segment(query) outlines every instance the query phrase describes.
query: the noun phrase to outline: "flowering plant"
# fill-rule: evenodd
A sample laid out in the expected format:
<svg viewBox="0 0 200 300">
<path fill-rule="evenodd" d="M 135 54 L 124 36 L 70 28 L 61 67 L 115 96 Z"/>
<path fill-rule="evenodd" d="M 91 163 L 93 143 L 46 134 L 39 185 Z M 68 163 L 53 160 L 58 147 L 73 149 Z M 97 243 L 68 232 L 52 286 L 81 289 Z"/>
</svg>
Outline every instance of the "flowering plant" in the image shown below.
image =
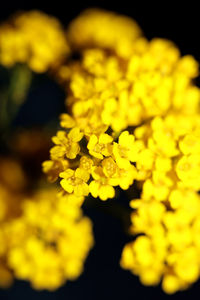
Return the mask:
<svg viewBox="0 0 200 300">
<path fill-rule="evenodd" d="M 56 182 L 53 188 L 41 188 L 38 179 L 38 191 L 30 190 L 30 183 L 15 160 L 1 158 L 5 167 L 0 173 L 0 283 L 5 286 L 11 283 L 13 277 L 30 281 L 34 288 L 54 290 L 62 285 L 68 279 L 72 280 L 77 278 L 83 270 L 84 261 L 94 242 L 91 221 L 82 214 L 81 206 L 89 199 L 98 198 L 103 201 L 119 197 L 120 190 L 127 190 L 131 208 L 129 233 L 134 239 L 123 247 L 120 263 L 121 267 L 138 276 L 144 285 L 156 285 L 161 282 L 163 290 L 170 294 L 187 288 L 200 277 L 200 198 L 199 194 L 200 186 L 200 90 L 193 81 L 199 74 L 199 63 L 190 55 L 181 56 L 179 49 L 170 41 L 158 38 L 148 41 L 137 24 L 130 18 L 98 9 L 90 9 L 83 12 L 71 22 L 65 32 L 56 19 L 36 11 L 32 11 L 16 15 L 0 26 L 0 64 L 5 68 L 17 72 L 19 85 L 15 86 L 14 92 L 3 98 L 2 103 L 10 103 L 16 108 L 25 101 L 33 74 L 45 72 L 62 87 L 66 95 L 65 110 L 60 116 L 60 127 L 52 138 L 53 145 L 50 150 L 50 159 L 46 158 L 42 164 L 43 171 L 51 183 Z M 10 176 L 10 163 L 14 174 L 21 183 L 14 186 L 11 180 L 5 185 L 4 180 Z M 1 120 L 3 130 L 9 126 L 10 114 L 5 118 L 6 109 Z"/>
</svg>

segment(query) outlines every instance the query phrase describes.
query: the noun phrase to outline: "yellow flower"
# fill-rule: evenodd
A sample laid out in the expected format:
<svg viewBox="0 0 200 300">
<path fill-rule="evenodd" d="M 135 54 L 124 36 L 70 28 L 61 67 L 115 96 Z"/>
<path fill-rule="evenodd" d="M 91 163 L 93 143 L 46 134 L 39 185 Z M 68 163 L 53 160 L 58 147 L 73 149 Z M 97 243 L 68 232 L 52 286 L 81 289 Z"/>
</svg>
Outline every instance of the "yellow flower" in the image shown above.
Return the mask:
<svg viewBox="0 0 200 300">
<path fill-rule="evenodd" d="M 23 207 L 22 215 L 11 222 L 7 224 L 6 231 L 9 238 L 11 247 L 8 248 L 8 263 L 11 270 L 18 279 L 30 281 L 33 288 L 40 290 L 46 289 L 52 291 L 58 288 L 68 280 L 74 280 L 79 277 L 83 270 L 84 263 L 89 251 L 93 245 L 92 225 L 89 219 L 83 216 L 80 208 L 69 199 L 67 195 L 63 196 L 57 196 L 57 191 L 51 189 L 49 190 L 44 190 L 30 198 L 25 200 Z"/>
<path fill-rule="evenodd" d="M 143 185 L 142 196 L 145 199 L 149 199 L 154 198 L 160 201 L 163 201 L 167 199 L 171 188 L 173 186 L 173 182 L 171 178 L 164 173 L 159 171 L 154 171 L 153 173 L 152 180 L 148 179 L 145 181 Z"/>
<path fill-rule="evenodd" d="M 123 57 L 127 57 L 131 52 L 135 40 L 141 35 L 141 31 L 137 24 L 131 19 L 127 17 L 119 15 L 115 13 L 106 11 L 99 9 L 89 9 L 81 13 L 70 25 L 68 31 L 68 38 L 71 43 L 74 47 L 79 49 L 82 48 L 94 47 L 105 48 L 113 50 Z M 78 34 L 79 31 L 82 34 Z"/>
<path fill-rule="evenodd" d="M 131 206 L 136 209 L 131 215 L 131 233 L 136 234 L 142 234 L 133 241 L 126 245 L 123 250 L 121 260 L 121 266 L 139 276 L 142 283 L 149 285 L 154 285 L 162 281 L 162 288 L 166 293 L 171 294 L 179 290 L 183 290 L 189 286 L 198 279 L 200 263 L 199 259 L 200 247 L 199 240 L 197 236 L 200 231 L 199 215 L 200 209 L 200 197 L 196 192 L 186 189 L 176 189 L 171 192 L 167 206 L 163 203 L 158 202 L 154 197 L 147 201 L 143 198 L 131 201 Z M 170 204 L 173 209 L 169 208 L 169 202 Z"/>
<path fill-rule="evenodd" d="M 101 167 L 95 167 L 92 173 L 92 175 L 94 179 L 89 185 L 89 190 L 93 197 L 98 197 L 103 201 L 108 199 L 109 198 L 113 198 L 115 195 L 115 191 L 113 187 L 108 183 L 108 178 L 106 178 Z"/>
<path fill-rule="evenodd" d="M 167 275 L 163 278 L 162 287 L 165 292 L 169 294 L 172 294 L 176 292 L 180 289 L 181 283 L 181 281 L 176 276 L 172 274 L 172 275 L 169 274 Z"/>
<path fill-rule="evenodd" d="M 137 177 L 137 171 L 136 169 L 132 164 L 129 168 L 125 169 L 119 169 L 118 173 L 119 181 L 118 185 L 124 190 L 126 190 L 132 185 L 134 181 Z M 112 179 L 110 181 L 112 184 Z"/>
<path fill-rule="evenodd" d="M 200 153 L 200 143 L 199 136 L 192 134 L 187 134 L 179 143 L 179 145 L 180 149 L 184 155 L 187 155 L 193 153 Z"/>
<path fill-rule="evenodd" d="M 77 196 L 73 194 L 70 194 L 66 192 L 63 190 L 61 190 L 58 194 L 57 192 L 57 197 L 62 200 L 61 201 L 62 206 L 61 204 L 60 209 L 61 210 L 63 209 L 62 205 L 64 204 L 62 203 L 66 203 L 70 205 L 70 206 L 73 205 L 81 207 L 81 206 L 83 203 L 85 198 L 83 197 L 85 196 Z"/>
<path fill-rule="evenodd" d="M 199 74 L 199 65 L 197 61 L 190 55 L 187 55 L 182 58 L 183 59 L 179 62 L 178 67 L 179 71 L 185 73 L 192 77 L 197 77 Z"/>
<path fill-rule="evenodd" d="M 57 180 L 59 176 L 60 173 L 64 171 L 64 170 L 68 168 L 69 164 L 70 163 L 66 160 L 63 159 L 59 160 L 52 160 L 44 161 L 42 164 L 43 172 L 47 174 L 47 177 L 50 182 L 53 182 Z"/>
<path fill-rule="evenodd" d="M 55 19 L 35 11 L 19 14 L 0 26 L 0 62 L 3 66 L 10 67 L 17 63 L 26 63 L 33 71 L 40 72 L 59 69 L 56 75 L 67 94 L 66 104 L 69 114 L 65 113 L 60 116 L 61 130 L 52 138 L 54 146 L 50 151 L 51 160 L 43 162 L 43 171 L 53 183 L 60 176 L 61 191 L 44 191 L 30 199 L 25 199 L 21 196 L 25 183 L 23 173 L 15 163 L 10 163 L 8 168 L 1 159 L 0 183 L 0 285 L 9 284 L 14 276 L 20 279 L 29 280 L 36 289 L 56 289 L 69 279 L 75 279 L 81 274 L 85 258 L 93 243 L 90 221 L 82 216 L 80 208 L 86 196 L 90 194 L 104 201 L 115 196 L 115 186 L 125 190 L 130 189 L 126 194 L 141 195 L 139 199 L 133 199 L 129 205 L 134 209 L 130 217 L 130 233 L 136 235 L 135 239 L 124 247 L 120 263 L 122 267 L 139 276 L 141 282 L 146 285 L 157 285 L 160 281 L 164 291 L 170 294 L 188 287 L 197 280 L 200 274 L 200 138 L 200 89 L 193 84 L 193 79 L 199 75 L 199 66 L 193 57 L 188 55 L 181 57 L 180 52 L 172 42 L 162 39 L 147 40 L 142 34 L 136 23 L 128 18 L 113 13 L 95 9 L 84 12 L 71 23 L 67 32 L 70 45 L 80 57 L 66 61 L 69 51 L 68 43 L 60 25 Z M 66 64 L 59 67 L 65 59 Z M 135 179 L 137 183 L 131 187 Z"/>
<path fill-rule="evenodd" d="M 140 151 L 137 158 L 137 168 L 141 170 L 152 170 L 155 158 L 155 154 L 154 153 L 151 149 L 145 148 Z"/>
<path fill-rule="evenodd" d="M 113 138 L 107 134 L 102 133 L 98 138 L 95 134 L 91 135 L 87 146 L 88 149 L 90 154 L 95 157 L 99 159 L 103 159 L 104 156 L 110 156 L 112 152 L 112 149 L 111 144 L 113 140 Z"/>
<path fill-rule="evenodd" d="M 114 131 L 119 132 L 128 126 L 127 117 L 127 112 L 126 108 L 128 104 L 128 96 L 127 92 L 123 90 L 121 93 L 119 90 L 119 101 L 115 98 L 109 98 L 104 101 L 104 104 L 103 109 L 101 114 L 102 122 L 106 124 L 107 125 L 111 125 Z"/>
<path fill-rule="evenodd" d="M 79 167 L 85 170 L 90 173 L 91 173 L 92 169 L 92 168 L 94 164 L 93 160 L 86 156 L 82 156 L 80 160 L 80 164 Z"/>
<path fill-rule="evenodd" d="M 34 71 L 39 73 L 47 71 L 47 70 L 60 64 L 69 53 L 69 47 L 64 32 L 60 23 L 55 18 L 38 11 L 28 11 L 30 12 L 25 12 L 15 15 L 7 22 L 3 23 L 0 27 L 0 63 L 5 66 L 10 67 L 17 63 L 26 63 Z"/>
<path fill-rule="evenodd" d="M 164 246 L 158 249 L 151 239 L 146 236 L 139 236 L 134 243 L 129 243 L 124 247 L 120 263 L 123 268 L 129 269 L 134 273 L 140 276 L 141 282 L 145 285 L 155 285 L 159 283 L 162 274 L 164 269 L 165 269 L 164 262 L 161 255 L 159 255 L 159 251 L 163 254 L 165 250 Z"/>
<path fill-rule="evenodd" d="M 66 149 L 65 146 L 64 146 L 58 145 L 60 146 L 55 146 L 51 148 L 50 152 L 50 156 L 52 160 L 59 160 L 64 158 L 62 157 L 64 157 L 66 153 Z M 67 143 L 67 140 L 66 141 Z"/>
<path fill-rule="evenodd" d="M 164 120 L 160 118 L 155 118 L 152 122 L 151 126 L 152 126 L 153 131 L 152 138 L 149 138 L 148 145 L 151 150 L 155 152 L 158 151 L 164 156 L 171 157 L 175 156 L 179 154 L 179 150 L 177 148 L 176 141 L 173 136 L 169 129 L 165 124 L 165 120 Z"/>
<path fill-rule="evenodd" d="M 200 188 L 200 157 L 199 153 L 197 154 L 193 154 L 186 156 L 181 157 L 178 161 L 177 164 L 176 168 L 176 172 L 179 178 L 184 185 L 184 186 L 189 187 L 195 190 L 199 190 Z"/>
<path fill-rule="evenodd" d="M 71 169 L 68 169 L 63 172 L 60 173 L 60 177 L 63 178 L 60 183 L 64 190 L 68 192 L 69 193 L 73 193 L 77 196 L 87 196 L 89 192 L 89 189 L 87 183 L 90 177 L 90 174 L 85 170 L 81 168 L 77 168 L 75 171 Z"/>
<path fill-rule="evenodd" d="M 162 39 L 154 39 L 149 42 L 144 38 L 139 38 L 135 40 L 131 47 L 131 52 L 122 61 L 121 56 L 114 51 L 109 52 L 105 50 L 103 44 L 95 49 L 91 47 L 97 34 L 95 30 L 95 37 L 91 38 L 91 43 L 87 43 L 74 44 L 83 56 L 83 60 L 70 64 L 71 74 L 66 78 L 69 83 L 69 95 L 66 103 L 77 123 L 81 124 L 81 128 L 91 134 L 99 134 L 103 132 L 110 126 L 112 130 L 118 133 L 130 126 L 138 126 L 156 116 L 165 116 L 168 112 L 183 113 L 188 117 L 198 111 L 198 105 L 200 97 L 200 91 L 198 87 L 193 86 L 191 79 L 197 75 L 197 65 L 196 61 L 185 57 L 180 57 L 180 52 L 172 42 Z M 158 139 L 163 139 L 163 145 L 169 143 L 169 150 L 171 157 L 178 150 L 174 148 L 173 143 L 162 130 L 162 126 L 159 126 L 159 130 L 155 134 L 156 144 Z M 91 24 L 87 23 L 86 19 L 92 15 L 92 11 L 90 15 L 84 14 L 72 23 L 72 41 L 76 40 L 75 36 L 77 32 L 76 27 L 85 22 L 86 22 L 91 30 Z M 186 67 L 181 67 L 185 60 L 189 67 L 187 72 Z M 82 47 L 87 49 L 82 52 Z M 125 47 L 126 43 L 120 43 Z M 79 35 L 77 40 L 81 39 Z M 108 32 L 108 28 L 104 35 Z"/>
<path fill-rule="evenodd" d="M 111 157 L 107 158 L 106 158 L 102 161 L 103 173 L 104 173 L 106 177 L 110 178 L 115 176 L 117 173 L 118 168 L 117 165 Z"/>
<path fill-rule="evenodd" d="M 134 179 L 137 177 L 137 172 L 134 166 L 132 165 L 128 166 L 130 167 L 126 169 L 120 169 L 114 160 L 110 157 L 104 159 L 101 164 L 102 164 L 102 169 L 104 174 L 108 179 L 108 183 L 113 186 L 117 186 L 118 185 L 123 189 L 125 190 L 129 188 L 131 184 L 133 184 Z"/>
<path fill-rule="evenodd" d="M 61 127 L 65 128 L 69 129 L 67 128 L 71 128 L 75 127 L 76 123 L 74 119 L 69 115 L 65 113 L 60 115 L 60 121 L 61 119 L 60 123 Z"/>
<path fill-rule="evenodd" d="M 65 156 L 70 159 L 75 159 L 80 150 L 80 147 L 78 143 L 82 138 L 83 137 L 83 133 L 81 133 L 79 128 L 75 127 L 76 128 L 71 129 L 69 133 L 67 135 L 67 133 L 63 131 L 59 131 L 57 132 L 57 136 L 53 137 L 52 140 L 57 146 L 55 146 L 51 149 L 50 154 L 51 152 L 51 158 L 54 160 L 58 160 L 64 157 Z"/>
<path fill-rule="evenodd" d="M 131 162 L 135 161 L 136 157 L 134 156 L 137 154 L 137 150 L 134 143 L 135 139 L 133 135 L 129 134 L 128 131 L 124 131 L 119 137 L 118 143 L 114 143 L 113 148 L 113 154 L 119 167 L 125 169 L 131 168 L 130 167 L 130 160 Z"/>
</svg>

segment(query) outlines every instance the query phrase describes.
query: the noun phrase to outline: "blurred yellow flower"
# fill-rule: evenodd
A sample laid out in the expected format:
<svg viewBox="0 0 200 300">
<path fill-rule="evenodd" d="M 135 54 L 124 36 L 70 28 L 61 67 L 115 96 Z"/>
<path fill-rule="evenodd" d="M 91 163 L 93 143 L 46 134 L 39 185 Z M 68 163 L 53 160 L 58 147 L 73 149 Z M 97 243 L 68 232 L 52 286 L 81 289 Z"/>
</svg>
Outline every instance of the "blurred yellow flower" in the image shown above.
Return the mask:
<svg viewBox="0 0 200 300">
<path fill-rule="evenodd" d="M 200 272 L 200 262 L 199 257 L 200 249 L 200 245 L 198 241 L 199 229 L 200 197 L 194 192 L 186 189 L 181 192 L 173 191 L 170 197 L 170 203 L 175 210 L 168 210 L 163 203 L 158 202 L 154 199 L 148 202 L 141 199 L 132 201 L 131 206 L 138 209 L 131 214 L 132 227 L 131 225 L 131 232 L 145 234 L 137 237 L 135 241 L 131 242 L 125 246 L 122 253 L 121 264 L 122 267 L 129 270 L 140 277 L 141 282 L 146 285 L 155 285 L 162 281 L 162 287 L 166 293 L 171 294 L 179 290 L 183 290 L 189 286 L 198 279 Z M 175 203 L 176 199 L 178 200 L 176 206 Z"/>
<path fill-rule="evenodd" d="M 130 18 L 116 14 L 116 13 L 105 11 L 101 9 L 89 9 L 84 11 L 74 20 L 73 20 L 69 26 L 67 34 L 69 40 L 73 47 L 80 49 L 81 48 L 97 47 L 104 48 L 116 51 L 117 54 L 123 57 L 127 57 L 131 52 L 134 42 L 142 33 L 138 25 Z"/>
<path fill-rule="evenodd" d="M 89 251 L 93 245 L 92 226 L 90 220 L 82 215 L 82 213 L 76 202 L 68 201 L 68 195 L 57 195 L 57 191 L 51 189 L 47 189 L 36 194 L 33 198 L 25 200 L 23 204 L 23 214 L 8 224 L 5 229 L 6 233 L 9 237 L 8 264 L 14 274 L 17 278 L 30 281 L 32 286 L 37 289 L 41 289 L 54 290 L 61 286 L 67 280 L 74 280 L 83 272 L 83 265 Z"/>
<path fill-rule="evenodd" d="M 17 63 L 25 63 L 34 71 L 39 73 L 47 71 L 48 69 L 60 64 L 69 53 L 69 47 L 62 27 L 58 20 L 55 18 L 38 11 L 30 11 L 14 15 L 11 19 L 4 23 L 0 27 L 0 63 L 6 67 L 10 67 Z"/>
</svg>

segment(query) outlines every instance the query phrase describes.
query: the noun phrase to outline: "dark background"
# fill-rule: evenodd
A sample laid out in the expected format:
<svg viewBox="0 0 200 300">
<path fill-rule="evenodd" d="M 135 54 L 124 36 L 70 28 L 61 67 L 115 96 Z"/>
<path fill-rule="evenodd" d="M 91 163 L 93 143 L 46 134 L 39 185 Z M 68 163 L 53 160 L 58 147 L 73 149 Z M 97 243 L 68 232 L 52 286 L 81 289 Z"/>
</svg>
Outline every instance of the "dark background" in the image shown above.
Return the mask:
<svg viewBox="0 0 200 300">
<path fill-rule="evenodd" d="M 12 288 L 4 291 L 0 289 L 0 300 L 26 299 L 31 300 L 39 299 L 48 300 L 54 300 L 59 299 L 74 300 L 123 299 L 196 299 L 200 293 L 200 282 L 195 283 L 192 288 L 184 292 L 180 292 L 168 297 L 162 292 L 160 287 L 145 287 L 140 284 L 138 278 L 123 270 L 119 266 L 119 260 L 123 246 L 130 238 L 124 234 L 120 221 L 116 218 L 111 216 L 102 209 L 99 211 L 89 208 L 84 210 L 92 219 L 94 223 L 94 231 L 96 243 L 94 248 L 91 252 L 85 265 L 85 271 L 77 281 L 73 282 L 69 282 L 63 287 L 53 293 L 45 292 L 38 292 L 31 289 L 28 283 L 24 282 L 16 282 Z M 2 21 L 17 10 L 21 10 L 38 9 L 55 16 L 65 25 L 79 13 L 84 9 L 90 7 L 100 7 L 112 10 L 133 17 L 141 27 L 148 38 L 161 37 L 169 39 L 176 43 L 183 54 L 193 54 L 197 60 L 200 60 L 200 38 L 199 25 L 200 19 L 198 5 L 191 2 L 183 3 L 179 4 L 175 1 L 171 2 L 165 1 L 158 3 L 154 3 L 151 1 L 133 2 L 121 1 L 117 3 L 109 1 L 83 1 L 79 4 L 76 0 L 61 2 L 56 0 L 52 4 L 48 3 L 33 1 L 10 1 L 7 7 L 5 0 L 1 3 L 0 10 L 0 20 Z M 56 87 L 52 86 L 50 92 L 43 91 L 43 97 L 51 94 L 51 100 L 55 102 L 54 96 L 59 95 L 59 107 L 56 111 L 53 104 L 49 104 L 49 118 L 53 117 L 53 111 L 57 116 L 63 107 L 62 104 L 63 97 L 62 93 L 56 94 Z M 18 121 L 24 123 L 29 119 L 25 108 Z M 36 117 L 42 119 L 42 112 Z M 43 103 L 43 111 L 48 106 Z M 34 107 L 29 106 L 29 113 Z M 109 201 L 104 204 L 109 207 Z M 37 120 L 31 119 L 33 123 Z"/>
</svg>

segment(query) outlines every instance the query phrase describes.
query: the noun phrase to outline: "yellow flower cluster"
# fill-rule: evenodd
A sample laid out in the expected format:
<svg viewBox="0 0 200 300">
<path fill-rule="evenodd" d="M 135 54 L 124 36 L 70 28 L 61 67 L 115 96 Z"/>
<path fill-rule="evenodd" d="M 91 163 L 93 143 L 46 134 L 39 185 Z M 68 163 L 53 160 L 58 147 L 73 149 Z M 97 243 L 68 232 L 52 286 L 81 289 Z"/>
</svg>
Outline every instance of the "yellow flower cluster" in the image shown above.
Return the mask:
<svg viewBox="0 0 200 300">
<path fill-rule="evenodd" d="M 90 220 L 86 217 L 83 217 L 80 207 L 84 199 L 83 197 L 78 197 L 61 192 L 51 188 L 45 189 L 41 189 L 36 193 L 27 196 L 25 193 L 26 188 L 24 174 L 18 163 L 14 160 L 7 158 L 1 158 L 0 181 L 0 287 L 7 287 L 12 284 L 14 277 L 19 279 L 31 281 L 32 286 L 36 289 L 42 289 L 55 290 L 68 280 L 74 280 L 82 273 L 85 259 L 93 245 L 92 225 Z"/>
<path fill-rule="evenodd" d="M 48 16 L 41 12 L 37 11 L 30 11 L 15 15 L 7 22 L 0 25 L 0 63 L 5 66 L 8 67 L 12 66 L 17 63 L 26 63 L 34 72 L 44 72 L 61 62 L 69 52 L 69 47 L 66 40 L 64 32 L 59 22 L 53 17 Z"/>
<path fill-rule="evenodd" d="M 138 180 L 142 186 L 141 199 L 131 201 L 131 206 L 137 210 L 131 214 L 132 225 L 131 232 L 137 234 L 142 234 L 133 241 L 125 246 L 122 253 L 121 264 L 123 268 L 128 269 L 139 276 L 142 283 L 149 285 L 158 284 L 162 279 L 162 286 L 164 291 L 170 294 L 186 288 L 196 281 L 200 275 L 200 264 L 199 257 L 200 251 L 199 242 L 200 198 L 198 192 L 200 189 L 200 116 L 197 110 L 196 114 L 186 115 L 184 114 L 170 113 L 164 117 L 157 117 L 134 130 L 137 141 L 143 143 L 144 148 L 138 153 L 138 157 L 136 161 L 136 167 L 138 171 Z"/>
<path fill-rule="evenodd" d="M 66 128 L 66 130 L 58 131 L 56 136 L 52 138 L 55 145 L 50 151 L 51 160 L 43 162 L 43 171 L 48 174 L 49 179 L 53 181 L 59 177 L 63 179 L 59 182 L 65 191 L 76 196 L 87 196 L 90 192 L 93 197 L 98 197 L 102 200 L 106 200 L 115 196 L 114 186 L 119 186 L 123 189 L 128 189 L 136 177 L 136 171 L 135 166 L 130 162 L 134 162 L 135 154 L 138 150 L 134 140 L 134 136 L 127 131 L 122 132 L 119 137 L 117 142 L 115 142 L 112 136 L 106 133 L 94 134 L 87 134 L 80 130 L 80 128 L 74 125 L 76 121 L 66 114 L 61 115 L 61 125 Z M 70 130 L 70 126 L 75 126 Z"/>
<path fill-rule="evenodd" d="M 130 18 L 116 14 L 116 13 L 105 11 L 101 9 L 88 9 L 83 12 L 76 18 L 72 21 L 68 28 L 67 32 L 67 36 L 73 48 L 78 49 L 83 48 L 98 47 L 107 49 L 115 51 L 119 56 L 126 57 L 131 53 L 133 47 L 133 43 L 138 37 L 142 35 L 141 30 L 134 20 Z"/>
<path fill-rule="evenodd" d="M 134 42 L 132 53 L 127 59 L 123 59 L 115 54 L 108 52 L 104 49 L 95 48 L 91 49 L 86 49 L 81 52 L 82 60 L 71 64 L 68 68 L 60 71 L 62 78 L 67 77 L 68 81 L 67 86 L 68 95 L 67 102 L 67 106 L 70 110 L 80 126 L 91 132 L 102 130 L 106 126 L 117 132 L 125 129 L 129 126 L 137 126 L 150 118 L 157 116 L 162 116 L 171 111 L 179 113 L 193 114 L 197 109 L 200 96 L 200 89 L 192 84 L 192 79 L 198 75 L 198 64 L 191 55 L 181 57 L 178 49 L 169 41 L 162 39 L 154 39 L 149 42 L 144 38 L 139 38 Z"/>
<path fill-rule="evenodd" d="M 27 63 L 35 72 L 42 72 L 61 63 L 56 76 L 64 86 L 67 93 L 66 107 L 68 111 L 60 116 L 60 129 L 52 139 L 54 145 L 50 151 L 50 160 L 43 162 L 43 171 L 47 174 L 49 181 L 54 182 L 59 179 L 62 190 L 56 197 L 56 192 L 47 192 L 37 195 L 35 199 L 23 200 L 22 211 L 8 222 L 4 222 L 6 211 L 5 202 L 0 200 L 0 221 L 3 225 L 0 231 L 0 273 L 6 273 L 9 279 L 9 267 L 18 278 L 29 280 L 35 288 L 55 289 L 68 279 L 74 279 L 81 273 L 84 259 L 92 245 L 91 224 L 87 218 L 82 217 L 80 209 L 85 196 L 91 195 L 106 200 L 115 196 L 115 187 L 134 192 L 132 185 L 134 181 L 141 192 L 140 199 L 131 200 L 131 207 L 135 209 L 131 216 L 131 234 L 138 235 L 134 241 L 124 246 L 120 265 L 138 276 L 145 285 L 155 285 L 161 281 L 164 292 L 171 293 L 188 288 L 200 275 L 200 245 L 198 238 L 200 231 L 200 198 L 198 193 L 200 189 L 200 89 L 192 82 L 199 74 L 199 65 L 191 55 L 181 56 L 179 50 L 172 42 L 158 38 L 148 41 L 134 21 L 114 13 L 96 9 L 91 9 L 84 12 L 70 23 L 65 37 L 57 20 L 35 11 L 15 16 L 10 23 L 3 24 L 0 28 L 0 63 L 6 66 L 10 66 L 17 62 Z M 69 47 L 81 56 L 74 58 L 67 64 L 62 64 L 69 51 Z M 4 188 L 0 184 L 0 192 L 2 199 L 6 199 Z M 9 176 L 0 177 L 0 182 L 5 182 Z M 14 183 L 13 190 L 19 185 Z"/>
<path fill-rule="evenodd" d="M 44 162 L 44 170 L 53 180 L 61 176 L 61 186 L 70 193 L 86 195 L 90 192 L 94 197 L 98 196 L 103 200 L 114 196 L 113 190 L 98 189 L 101 183 L 112 186 L 118 185 L 124 189 L 129 188 L 135 179 L 141 192 L 140 199 L 132 201 L 131 205 L 135 210 L 131 218 L 132 222 L 131 233 L 140 234 L 133 242 L 126 245 L 122 253 L 121 266 L 139 276 L 142 282 L 149 285 L 158 284 L 162 279 L 162 286 L 165 292 L 170 293 L 187 288 L 200 276 L 200 268 L 198 234 L 200 211 L 200 201 L 198 193 L 200 185 L 200 90 L 192 81 L 199 75 L 199 65 L 191 55 L 181 56 L 179 50 L 172 42 L 162 39 L 148 40 L 142 36 L 136 25 L 123 17 L 99 10 L 89 10 L 82 14 L 69 25 L 68 36 L 71 45 L 81 54 L 81 59 L 61 68 L 59 74 L 68 94 L 66 104 L 71 116 L 64 113 L 61 117 L 61 127 L 68 129 L 59 133 L 52 140 L 56 144 L 51 151 L 51 161 Z M 87 161 L 87 172 L 83 171 L 83 160 Z M 116 185 L 116 175 L 123 169 Z M 133 169 L 135 174 L 129 179 Z M 72 133 L 76 135 L 71 139 Z"/>
<path fill-rule="evenodd" d="M 135 241 L 128 243 L 124 248 L 122 253 L 121 264 L 122 267 L 129 270 L 134 274 L 138 275 L 142 283 L 146 285 L 157 285 L 162 279 L 162 287 L 165 292 L 171 294 L 179 290 L 183 290 L 187 288 L 200 277 L 200 245 L 199 241 L 200 229 L 200 196 L 196 193 L 186 189 L 176 189 L 171 192 L 169 199 L 170 203 L 176 203 L 176 209 L 170 210 L 162 203 L 153 198 L 149 202 L 143 199 L 131 201 L 131 206 L 138 209 L 131 215 L 132 226 L 131 229 L 134 234 L 139 234 Z"/>
<path fill-rule="evenodd" d="M 155 39 L 149 42 L 139 35 L 139 29 L 125 18 L 111 13 L 97 10 L 90 10 L 85 12 L 72 22 L 69 28 L 69 41 L 79 50 L 82 57 L 80 61 L 75 61 L 60 70 L 61 79 L 66 79 L 65 83 L 68 94 L 66 105 L 72 116 L 65 114 L 61 115 L 61 127 L 65 128 L 65 131 L 59 131 L 53 141 L 55 145 L 50 151 L 51 161 L 45 162 L 43 166 L 50 179 L 63 178 L 60 185 L 68 192 L 87 196 L 89 192 L 95 197 L 99 196 L 103 200 L 114 197 L 115 193 L 113 187 L 118 185 L 124 189 L 129 188 L 135 178 L 139 181 L 146 180 L 153 167 L 155 156 L 157 160 L 156 165 L 171 163 L 164 158 L 158 158 L 156 149 L 149 149 L 143 136 L 134 138 L 131 127 L 136 127 L 147 121 L 147 126 L 152 119 L 155 124 L 160 122 L 155 117 L 161 118 L 168 114 L 175 118 L 178 113 L 183 118 L 193 119 L 193 115 L 197 113 L 200 96 L 200 90 L 192 84 L 192 79 L 198 75 L 198 64 L 191 55 L 181 57 L 178 49 L 169 40 Z M 124 57 L 118 54 L 118 44 L 123 44 L 122 37 L 114 27 L 119 26 L 123 32 L 123 39 L 127 39 L 131 45 L 131 51 L 128 56 Z M 81 159 L 88 159 L 89 170 L 83 170 Z M 164 134 L 156 139 L 160 139 L 165 138 L 165 147 L 169 140 Z M 158 173 L 154 172 L 155 180 L 162 181 Z M 143 127 L 135 129 L 139 136 Z M 107 37 L 103 40 L 111 43 L 104 45 L 102 36 Z M 169 159 L 176 155 L 176 153 L 170 153 Z M 102 33 L 99 24 L 101 19 L 106 21 L 101 23 Z M 105 168 L 113 168 L 108 173 Z M 130 31 L 135 39 L 130 38 Z M 148 164 L 146 170 L 143 164 Z M 180 136 L 181 140 L 185 133 Z M 136 163 L 136 170 L 133 164 Z"/>
<path fill-rule="evenodd" d="M 138 180 L 143 182 L 142 198 L 148 200 L 154 198 L 160 201 L 167 201 L 170 191 L 177 188 L 188 188 L 194 191 L 200 190 L 200 119 L 200 115 L 198 113 L 189 115 L 173 113 L 173 114 L 168 113 L 165 117 L 157 117 L 141 126 L 135 129 L 135 134 L 137 142 L 143 145 L 138 153 L 138 156 L 136 160 L 136 167 L 138 171 Z M 170 203 L 174 209 L 175 208 L 174 204 Z"/>
<path fill-rule="evenodd" d="M 62 285 L 67 280 L 74 280 L 83 272 L 83 265 L 89 251 L 93 245 L 92 228 L 90 220 L 86 217 L 83 217 L 80 208 L 74 204 L 74 196 L 68 195 L 56 195 L 57 191 L 50 189 L 40 192 L 31 199 L 26 199 L 23 203 L 23 211 L 22 215 L 14 220 L 4 227 L 4 233 L 8 240 L 7 242 L 9 248 L 7 254 L 8 264 L 16 277 L 23 280 L 29 280 L 34 288 L 39 289 L 43 289 L 54 290 Z"/>
</svg>

